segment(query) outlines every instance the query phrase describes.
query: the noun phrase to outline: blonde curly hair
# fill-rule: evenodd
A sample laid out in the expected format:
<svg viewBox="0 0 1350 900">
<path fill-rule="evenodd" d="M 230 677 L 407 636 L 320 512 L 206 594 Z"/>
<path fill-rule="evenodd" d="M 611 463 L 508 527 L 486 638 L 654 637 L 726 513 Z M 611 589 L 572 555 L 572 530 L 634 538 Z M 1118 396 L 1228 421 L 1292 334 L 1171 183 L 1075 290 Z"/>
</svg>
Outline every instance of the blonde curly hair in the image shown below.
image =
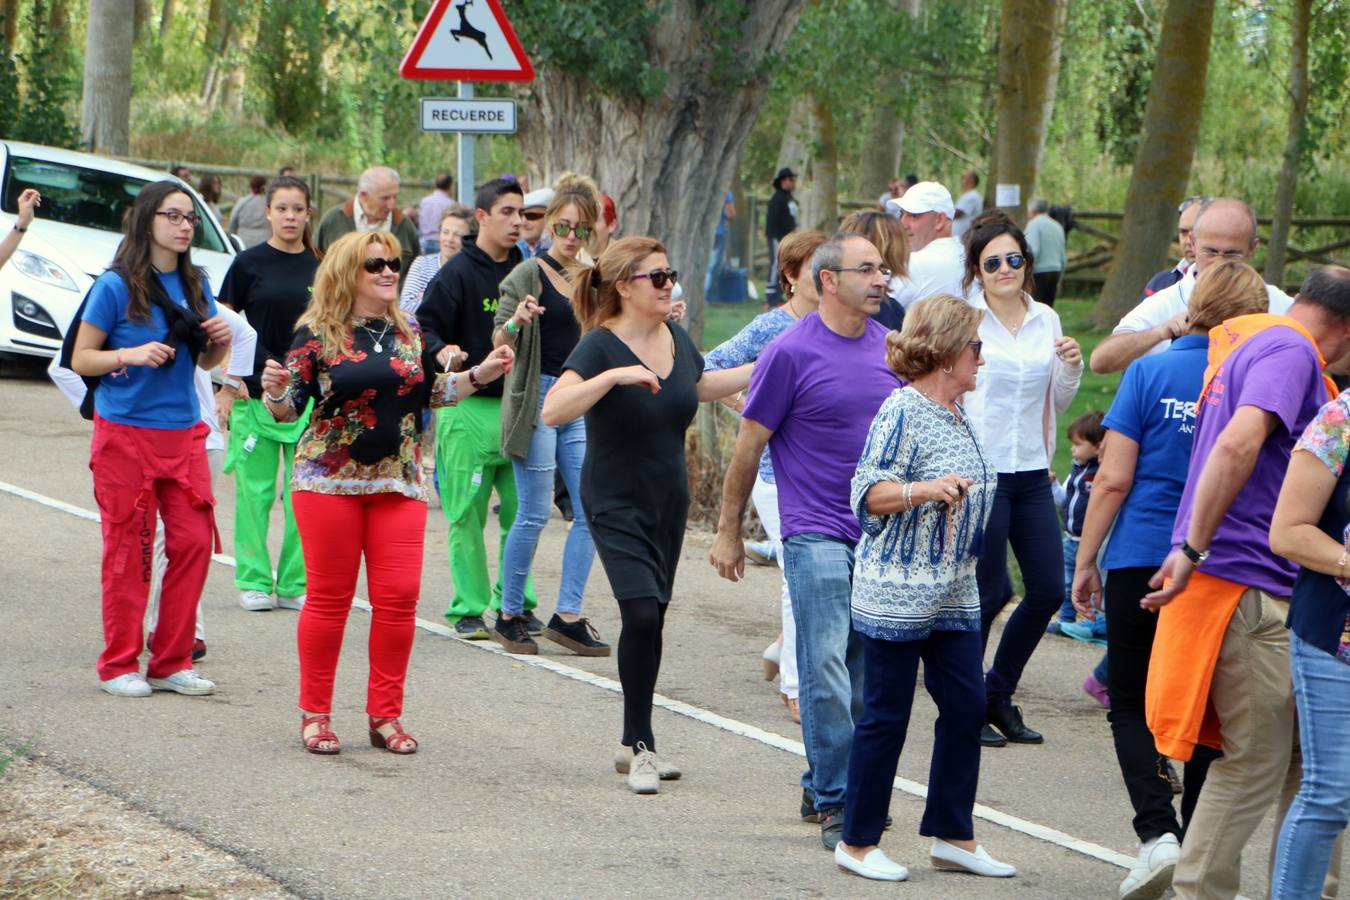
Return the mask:
<svg viewBox="0 0 1350 900">
<path fill-rule="evenodd" d="M 934 294 L 908 307 L 901 329 L 887 334 L 887 364 L 899 376 L 909 382 L 949 365 L 970 342 L 977 339 L 982 312 L 960 299 L 948 294 Z"/>
</svg>

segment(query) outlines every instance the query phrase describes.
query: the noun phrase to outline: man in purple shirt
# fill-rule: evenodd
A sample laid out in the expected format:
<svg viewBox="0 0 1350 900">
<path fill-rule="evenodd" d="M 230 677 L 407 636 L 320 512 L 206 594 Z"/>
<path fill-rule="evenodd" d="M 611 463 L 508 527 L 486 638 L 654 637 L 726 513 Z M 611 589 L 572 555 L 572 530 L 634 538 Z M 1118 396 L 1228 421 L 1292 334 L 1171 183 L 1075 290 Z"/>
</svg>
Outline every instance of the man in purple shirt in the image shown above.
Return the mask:
<svg viewBox="0 0 1350 900">
<path fill-rule="evenodd" d="M 445 211 L 455 202 L 451 192 L 453 185 L 453 176 L 448 173 L 443 173 L 435 179 L 435 189 L 419 202 L 418 217 L 420 252 L 424 254 L 439 252 L 439 236 L 441 220 Z"/>
<path fill-rule="evenodd" d="M 1150 583 L 1155 589 L 1141 604 L 1156 611 L 1185 593 L 1196 567 L 1208 583 L 1227 582 L 1240 600 L 1214 609 L 1228 621 L 1210 675 L 1208 697 L 1220 724 L 1224 757 L 1212 765 L 1187 830 L 1172 884 L 1179 898 L 1234 896 L 1238 890 L 1242 849 L 1286 785 L 1290 789 L 1281 805 L 1286 807 L 1299 783 L 1300 757 L 1295 746 L 1295 720 L 1285 623 L 1297 567 L 1269 550 L 1269 526 L 1294 444 L 1329 396 L 1321 371 L 1323 358 L 1337 372 L 1350 360 L 1350 269 L 1324 266 L 1310 272 L 1286 317 L 1243 339 L 1223 361 L 1199 402 L 1188 475 L 1173 532 L 1174 549 Z M 1235 320 L 1211 341 L 1240 336 L 1242 319 Z M 1168 616 L 1159 622 L 1160 638 L 1169 626 Z"/>
<path fill-rule="evenodd" d="M 762 449 L 768 444 L 777 483 L 786 575 L 796 626 L 802 729 L 809 769 L 803 776 L 803 818 L 819 820 L 823 845 L 832 851 L 841 838 L 847 770 L 854 724 L 862 705 L 861 649 L 851 627 L 850 602 L 854 552 L 861 528 L 850 506 L 850 484 L 876 412 L 900 382 L 885 362 L 887 330 L 870 318 L 879 309 L 892 273 L 884 268 L 878 248 L 860 236 L 839 234 L 818 248 L 812 259 L 812 276 L 821 298 L 820 306 L 763 349 L 754 371 L 734 453 L 725 479 L 722 510 L 710 560 L 724 578 L 739 580 L 745 569 L 740 527 Z"/>
</svg>

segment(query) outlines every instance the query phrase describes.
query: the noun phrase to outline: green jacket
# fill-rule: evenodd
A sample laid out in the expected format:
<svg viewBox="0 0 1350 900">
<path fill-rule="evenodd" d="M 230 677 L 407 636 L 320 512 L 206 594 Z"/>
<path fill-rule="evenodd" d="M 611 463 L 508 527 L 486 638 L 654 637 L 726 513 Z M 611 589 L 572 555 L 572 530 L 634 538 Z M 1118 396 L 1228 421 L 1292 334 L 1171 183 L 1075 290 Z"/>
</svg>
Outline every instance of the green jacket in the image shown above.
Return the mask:
<svg viewBox="0 0 1350 900">
<path fill-rule="evenodd" d="M 318 250 L 323 254 L 340 237 L 356 230 L 354 215 L 355 197 L 342 205 L 331 209 L 322 217 L 314 238 Z M 413 260 L 420 254 L 420 240 L 417 226 L 397 209 L 392 214 L 392 232 L 400 243 L 402 264 L 398 285 L 400 294 Z"/>
<path fill-rule="evenodd" d="M 541 371 L 541 338 L 537 315 L 525 326 L 517 337 L 515 347 L 516 358 L 511 370 L 505 377 L 501 410 L 501 452 L 508 457 L 523 459 L 527 456 L 534 429 L 538 423 L 539 395 Z M 501 283 L 499 299 L 494 321 L 494 331 L 501 328 L 511 319 L 520 304 L 528 294 L 538 299 L 542 291 L 540 264 L 536 258 L 529 258 L 518 264 Z"/>
</svg>

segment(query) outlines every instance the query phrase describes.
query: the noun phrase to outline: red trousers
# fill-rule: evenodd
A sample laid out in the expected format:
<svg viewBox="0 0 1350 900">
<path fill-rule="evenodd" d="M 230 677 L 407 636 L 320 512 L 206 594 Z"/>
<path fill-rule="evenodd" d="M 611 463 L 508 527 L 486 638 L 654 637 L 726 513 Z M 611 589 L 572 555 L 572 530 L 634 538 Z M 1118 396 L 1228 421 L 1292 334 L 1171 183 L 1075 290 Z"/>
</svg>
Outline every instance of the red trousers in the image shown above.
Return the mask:
<svg viewBox="0 0 1350 900">
<path fill-rule="evenodd" d="M 143 639 L 143 622 L 153 567 L 157 511 L 163 523 L 167 567 L 164 575 L 158 620 L 147 670 L 148 677 L 161 678 L 191 667 L 196 610 L 209 569 L 215 532 L 211 478 L 205 447 L 208 428 L 203 422 L 182 430 L 163 430 L 123 425 L 95 416 L 90 462 L 103 536 L 102 577 L 102 611 L 105 645 L 97 663 L 100 680 L 108 680 L 138 670 Z"/>
<path fill-rule="evenodd" d="M 394 493 L 353 496 L 297 491 L 291 497 L 305 561 L 307 585 L 306 601 L 298 620 L 297 638 L 300 667 L 300 708 L 311 713 L 330 713 L 335 673 L 363 554 L 367 572 L 367 589 L 372 610 L 368 647 L 369 663 L 367 713 L 381 718 L 402 714 L 405 677 L 414 635 L 416 605 L 419 598 L 427 503 Z"/>
</svg>

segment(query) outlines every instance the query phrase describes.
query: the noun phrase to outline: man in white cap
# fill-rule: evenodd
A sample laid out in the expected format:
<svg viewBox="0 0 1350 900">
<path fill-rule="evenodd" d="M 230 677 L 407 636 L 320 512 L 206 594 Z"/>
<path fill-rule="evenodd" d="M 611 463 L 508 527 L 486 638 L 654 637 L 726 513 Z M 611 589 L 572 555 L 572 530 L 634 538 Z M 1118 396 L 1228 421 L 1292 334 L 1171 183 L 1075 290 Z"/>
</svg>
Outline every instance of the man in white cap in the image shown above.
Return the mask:
<svg viewBox="0 0 1350 900">
<path fill-rule="evenodd" d="M 525 193 L 521 212 L 522 218 L 521 236 L 517 244 L 525 260 L 542 253 L 549 246 L 550 242 L 544 232 L 546 211 L 554 196 L 554 191 L 548 187 Z"/>
<path fill-rule="evenodd" d="M 951 235 L 955 208 L 949 191 L 939 183 L 926 181 L 912 185 L 895 203 L 900 207 L 900 219 L 910 241 L 909 272 L 893 295 L 906 308 L 916 301 L 941 292 L 964 298 L 965 294 L 961 284 L 965 263 L 963 245 Z"/>
</svg>

